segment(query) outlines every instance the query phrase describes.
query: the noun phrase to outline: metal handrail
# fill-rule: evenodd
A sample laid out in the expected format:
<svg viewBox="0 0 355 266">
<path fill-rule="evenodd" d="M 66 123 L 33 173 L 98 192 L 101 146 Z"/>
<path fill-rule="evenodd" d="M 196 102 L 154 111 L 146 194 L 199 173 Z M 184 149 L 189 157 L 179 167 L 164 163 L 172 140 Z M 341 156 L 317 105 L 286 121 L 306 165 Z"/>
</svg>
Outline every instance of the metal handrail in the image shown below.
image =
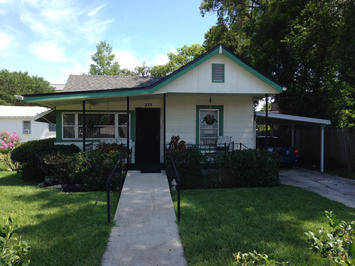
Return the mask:
<svg viewBox="0 0 355 266">
<path fill-rule="evenodd" d="M 107 199 L 107 214 L 108 224 L 112 223 L 111 222 L 111 212 L 110 195 L 110 188 L 111 180 L 117 170 L 117 167 L 122 173 L 123 168 L 122 165 L 123 161 L 122 161 L 124 156 L 121 154 L 114 167 L 110 174 L 106 180 L 105 185 L 106 185 Z M 122 178 L 122 181 L 120 185 L 120 191 L 122 190 L 122 186 L 125 178 Z"/>
<path fill-rule="evenodd" d="M 180 176 L 175 164 L 173 157 L 170 155 L 169 154 L 169 159 L 173 169 L 174 175 L 176 181 L 177 199 L 177 219 L 179 223 L 180 221 L 181 212 L 180 209 L 180 202 L 181 196 L 180 198 L 181 181 Z"/>
</svg>

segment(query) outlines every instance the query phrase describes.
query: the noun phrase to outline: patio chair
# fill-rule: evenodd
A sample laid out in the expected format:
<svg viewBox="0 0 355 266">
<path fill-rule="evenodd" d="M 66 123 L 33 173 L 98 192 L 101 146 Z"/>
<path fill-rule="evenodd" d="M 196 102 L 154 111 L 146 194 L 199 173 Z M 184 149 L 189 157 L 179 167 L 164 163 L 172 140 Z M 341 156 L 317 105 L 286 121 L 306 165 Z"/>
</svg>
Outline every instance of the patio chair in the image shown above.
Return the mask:
<svg viewBox="0 0 355 266">
<path fill-rule="evenodd" d="M 226 152 L 231 150 L 232 138 L 231 136 L 219 136 L 217 140 L 217 144 L 216 147 L 217 153 L 220 152 Z"/>
</svg>

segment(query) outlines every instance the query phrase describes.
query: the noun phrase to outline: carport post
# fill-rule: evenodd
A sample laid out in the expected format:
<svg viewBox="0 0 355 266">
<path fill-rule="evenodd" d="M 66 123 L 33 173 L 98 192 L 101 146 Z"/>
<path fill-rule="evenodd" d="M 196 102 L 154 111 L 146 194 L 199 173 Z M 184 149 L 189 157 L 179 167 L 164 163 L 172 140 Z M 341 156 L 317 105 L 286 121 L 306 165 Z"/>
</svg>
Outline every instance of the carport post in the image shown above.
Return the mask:
<svg viewBox="0 0 355 266">
<path fill-rule="evenodd" d="M 266 103 L 265 108 L 266 106 L 265 113 L 265 132 L 266 144 L 266 148 L 269 148 L 269 133 L 268 129 L 269 125 L 269 121 L 268 116 L 269 118 L 268 111 L 268 103 L 269 99 L 268 94 L 265 94 L 265 101 Z"/>
<path fill-rule="evenodd" d="M 325 126 L 322 125 L 320 128 L 321 128 L 321 141 L 320 145 L 321 143 L 320 156 L 320 172 L 323 173 L 324 171 L 324 130 Z"/>
</svg>

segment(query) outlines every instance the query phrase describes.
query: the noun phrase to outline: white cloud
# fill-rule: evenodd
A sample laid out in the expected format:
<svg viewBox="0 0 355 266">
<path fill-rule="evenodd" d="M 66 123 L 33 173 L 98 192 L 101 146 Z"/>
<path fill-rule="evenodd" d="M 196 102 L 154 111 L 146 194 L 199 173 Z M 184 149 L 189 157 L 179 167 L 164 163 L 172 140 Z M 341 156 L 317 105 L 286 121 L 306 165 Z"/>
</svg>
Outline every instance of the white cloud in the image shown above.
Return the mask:
<svg viewBox="0 0 355 266">
<path fill-rule="evenodd" d="M 41 15 L 45 17 L 50 20 L 56 21 L 58 20 L 62 20 L 64 19 L 73 13 L 73 10 L 69 9 L 45 9 L 41 11 Z"/>
<path fill-rule="evenodd" d="M 45 41 L 46 42 L 33 43 L 30 45 L 30 49 L 33 54 L 39 58 L 46 61 L 55 62 L 63 62 L 67 61 L 67 60 L 64 53 L 64 48 L 58 46 L 56 43 Z"/>
<path fill-rule="evenodd" d="M 116 60 L 119 64 L 121 69 L 126 68 L 133 71 L 136 66 L 140 66 L 144 63 L 136 57 L 132 52 L 128 51 L 113 51 L 113 52 L 115 55 L 115 62 Z"/>
<path fill-rule="evenodd" d="M 105 5 L 102 5 L 98 7 L 88 13 L 88 16 L 92 16 L 96 15 L 99 11 L 105 7 Z"/>
<path fill-rule="evenodd" d="M 147 65 L 152 66 L 159 65 L 163 65 L 169 62 L 169 59 L 167 55 L 165 54 L 158 54 L 154 56 L 154 59 L 148 62 L 147 61 Z"/>
<path fill-rule="evenodd" d="M 71 74 L 76 75 L 80 75 L 84 73 L 87 74 L 89 70 L 89 65 L 85 66 L 78 63 L 76 63 L 71 67 L 65 68 L 63 71 L 66 77 L 70 75 Z"/>
<path fill-rule="evenodd" d="M 4 50 L 8 48 L 10 44 L 13 39 L 14 38 L 10 35 L 4 33 L 0 33 L 0 50 Z"/>
</svg>

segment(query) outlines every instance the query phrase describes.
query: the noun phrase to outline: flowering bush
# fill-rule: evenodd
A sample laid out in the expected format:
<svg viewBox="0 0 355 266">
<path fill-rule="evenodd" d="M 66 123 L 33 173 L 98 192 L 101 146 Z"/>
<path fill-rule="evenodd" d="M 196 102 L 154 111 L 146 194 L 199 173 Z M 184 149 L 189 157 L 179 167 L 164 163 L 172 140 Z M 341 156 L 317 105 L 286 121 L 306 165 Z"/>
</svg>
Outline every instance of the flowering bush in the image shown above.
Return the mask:
<svg viewBox="0 0 355 266">
<path fill-rule="evenodd" d="M 12 134 L 7 131 L 3 131 L 5 132 L 0 132 L 0 150 L 4 155 L 4 161 L 7 167 L 11 169 L 11 170 L 15 170 L 16 169 L 16 165 L 12 162 L 10 155 L 11 152 L 16 146 L 19 142 L 19 138 L 16 133 L 17 132 L 13 132 Z"/>
</svg>

